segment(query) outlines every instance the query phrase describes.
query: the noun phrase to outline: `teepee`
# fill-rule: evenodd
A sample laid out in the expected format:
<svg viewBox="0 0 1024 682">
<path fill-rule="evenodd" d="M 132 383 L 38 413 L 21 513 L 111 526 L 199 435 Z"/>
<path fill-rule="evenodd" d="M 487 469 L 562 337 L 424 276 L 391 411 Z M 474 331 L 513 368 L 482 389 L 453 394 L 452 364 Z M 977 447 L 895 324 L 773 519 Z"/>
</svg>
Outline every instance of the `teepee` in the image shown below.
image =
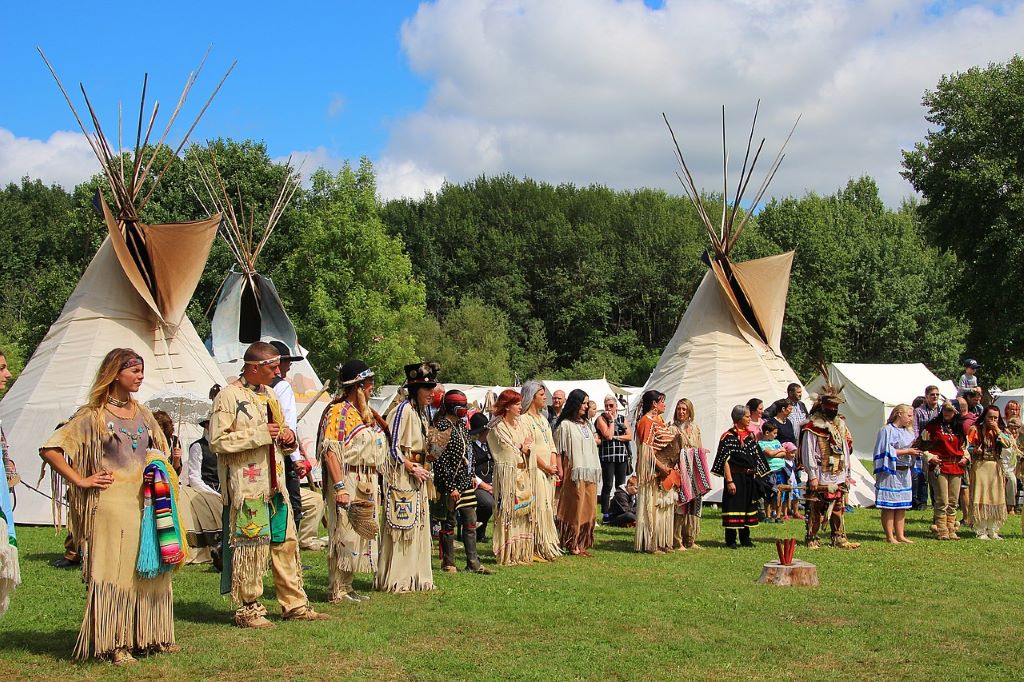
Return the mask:
<svg viewBox="0 0 1024 682">
<path fill-rule="evenodd" d="M 202 163 L 197 163 L 197 171 L 209 199 L 225 216 L 220 233 L 236 260 L 220 288 L 211 323 L 210 349 L 225 377 L 238 376 L 243 366 L 242 358 L 247 347 L 255 341 L 281 341 L 296 354 L 306 356 L 273 281 L 257 272 L 257 261 L 300 183 L 300 174 L 292 171 L 289 160 L 287 172 L 275 200 L 265 216 L 258 215 L 254 206 L 246 207 L 240 192 L 231 197 L 217 164 L 216 156 L 211 147 L 209 169 Z M 308 403 L 320 396 L 323 385 L 308 359 L 292 363 L 288 379 L 295 393 L 300 414 Z M 316 431 L 322 410 L 315 407 L 306 412 L 299 424 L 299 435 L 302 440 L 315 443 Z"/>
<path fill-rule="evenodd" d="M 169 224 L 145 224 L 139 217 L 171 161 L 154 168 L 157 156 L 203 65 L 188 77 L 182 94 L 158 143 L 149 145 L 158 106 L 155 102 L 147 126 L 142 122 L 146 104 L 146 79 L 143 83 L 138 130 L 132 159 L 129 163 L 120 149 L 115 153 L 104 134 L 83 86 L 82 91 L 94 128 L 87 130 L 53 68 L 49 67 L 101 165 L 116 205 L 111 209 L 99 191 L 94 202 L 104 220 L 108 234 L 59 315 L 0 404 L 0 416 L 16 464 L 25 484 L 17 487 L 17 523 L 42 524 L 51 522 L 51 501 L 45 492 L 34 488 L 40 466 L 38 450 L 60 422 L 70 417 L 85 401 L 102 358 L 114 347 L 130 347 L 144 357 L 146 376 L 136 399 L 143 403 L 151 396 L 169 391 L 206 397 L 211 385 L 225 380 L 184 312 L 201 275 L 221 219 L 219 214 L 201 221 Z M 220 88 L 219 84 L 196 119 L 196 123 Z M 188 139 L 188 132 L 174 151 L 175 157 Z"/>
<path fill-rule="evenodd" d="M 676 401 L 684 397 L 691 399 L 705 447 L 713 452 L 721 434 L 731 426 L 730 409 L 756 396 L 767 403 L 785 396 L 788 383 L 801 383 L 781 352 L 780 344 L 793 252 L 744 262 L 732 262 L 730 253 L 784 158 L 785 142 L 772 162 L 747 211 L 738 217 L 740 205 L 765 142 L 763 138 L 751 159 L 751 148 L 757 117 L 756 109 L 742 169 L 730 207 L 727 175 L 724 183 L 722 212 L 716 227 L 671 129 L 681 183 L 707 231 L 713 250 L 703 258 L 709 267 L 643 390 L 656 389 L 666 394 L 666 420 L 670 422 Z M 720 501 L 722 481 L 713 476 L 714 489 L 704 500 Z M 728 168 L 723 107 L 723 171 Z"/>
</svg>

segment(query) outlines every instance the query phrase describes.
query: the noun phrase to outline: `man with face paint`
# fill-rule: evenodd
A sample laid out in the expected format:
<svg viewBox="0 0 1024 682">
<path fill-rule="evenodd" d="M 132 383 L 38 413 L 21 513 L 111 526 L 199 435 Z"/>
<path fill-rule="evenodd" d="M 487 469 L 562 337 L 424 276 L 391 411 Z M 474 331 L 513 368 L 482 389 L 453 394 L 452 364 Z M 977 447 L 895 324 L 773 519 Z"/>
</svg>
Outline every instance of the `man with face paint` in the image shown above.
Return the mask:
<svg viewBox="0 0 1024 682">
<path fill-rule="evenodd" d="M 490 575 L 490 570 L 482 565 L 477 554 L 477 502 L 473 477 L 473 451 L 464 419 L 468 406 L 467 396 L 460 390 L 451 390 L 444 394 L 441 405 L 432 425 L 436 433 L 434 440 L 435 446 L 438 450 L 434 465 L 434 482 L 439 494 L 439 499 L 436 504 L 432 504 L 432 515 L 440 521 L 439 540 L 442 569 L 447 572 L 457 572 L 454 560 L 454 543 L 456 520 L 460 521 L 463 529 L 462 539 L 465 550 L 468 571 Z"/>
<path fill-rule="evenodd" d="M 839 416 L 839 407 L 844 401 L 838 390 L 826 383 L 802 430 L 800 440 L 800 456 L 808 478 L 807 492 L 806 547 L 813 549 L 820 547 L 818 533 L 827 517 L 830 530 L 832 547 L 843 549 L 857 549 L 861 544 L 850 542 L 846 536 L 843 520 L 846 494 L 852 481 L 850 477 L 850 464 L 853 442 L 844 419 Z"/>
</svg>

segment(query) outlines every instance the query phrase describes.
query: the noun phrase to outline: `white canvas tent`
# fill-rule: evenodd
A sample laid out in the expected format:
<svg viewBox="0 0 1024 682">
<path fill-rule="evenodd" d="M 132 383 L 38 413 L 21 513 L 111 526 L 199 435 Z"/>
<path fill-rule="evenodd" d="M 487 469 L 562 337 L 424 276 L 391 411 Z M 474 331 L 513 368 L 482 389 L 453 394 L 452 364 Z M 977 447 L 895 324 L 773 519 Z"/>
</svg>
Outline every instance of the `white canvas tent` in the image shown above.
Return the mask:
<svg viewBox="0 0 1024 682">
<path fill-rule="evenodd" d="M 611 395 L 628 400 L 630 395 L 627 391 L 615 387 L 604 378 L 600 379 L 562 380 L 543 380 L 542 382 L 547 392 L 549 405 L 551 396 L 556 390 L 563 390 L 567 396 L 573 389 L 580 389 L 587 393 L 589 399 L 597 403 L 599 413 L 604 412 L 604 399 L 607 395 Z"/>
<path fill-rule="evenodd" d="M 1000 394 L 993 399 L 993 403 L 999 408 L 1001 412 L 1004 412 L 1006 404 L 1012 400 L 1015 400 L 1019 403 L 1024 404 L 1024 388 L 1017 388 L 1001 392 Z"/>
<path fill-rule="evenodd" d="M 833 363 L 827 366 L 830 384 L 843 387 L 843 396 L 846 400 L 839 410 L 845 418 L 854 440 L 855 452 L 859 458 L 871 460 L 876 437 L 893 407 L 900 403 L 911 404 L 915 397 L 924 395 L 924 389 L 930 385 L 937 385 L 944 397 L 954 397 L 957 391 L 952 381 L 942 381 L 921 363 L 896 364 L 873 364 Z M 814 394 L 823 384 L 823 378 L 819 373 L 807 386 L 807 391 Z"/>
</svg>

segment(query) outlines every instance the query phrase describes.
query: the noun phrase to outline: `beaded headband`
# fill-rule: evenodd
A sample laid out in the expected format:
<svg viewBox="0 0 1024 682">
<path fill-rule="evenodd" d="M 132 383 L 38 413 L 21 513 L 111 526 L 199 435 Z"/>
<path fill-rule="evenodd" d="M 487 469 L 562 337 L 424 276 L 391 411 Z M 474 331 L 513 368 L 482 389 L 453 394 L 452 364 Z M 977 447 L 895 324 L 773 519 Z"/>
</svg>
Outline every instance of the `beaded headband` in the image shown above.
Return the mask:
<svg viewBox="0 0 1024 682">
<path fill-rule="evenodd" d="M 263 366 L 272 364 L 280 361 L 281 356 L 279 355 L 269 358 L 261 360 L 245 360 L 243 364 L 258 366 Z"/>
<path fill-rule="evenodd" d="M 351 379 L 342 383 L 342 385 L 346 386 L 361 382 L 364 380 L 375 376 L 373 370 L 369 368 L 361 372 Z"/>
<path fill-rule="evenodd" d="M 134 356 L 128 360 L 123 363 L 120 367 L 121 371 L 128 369 L 135 366 L 144 365 L 144 360 L 138 356 Z"/>
</svg>

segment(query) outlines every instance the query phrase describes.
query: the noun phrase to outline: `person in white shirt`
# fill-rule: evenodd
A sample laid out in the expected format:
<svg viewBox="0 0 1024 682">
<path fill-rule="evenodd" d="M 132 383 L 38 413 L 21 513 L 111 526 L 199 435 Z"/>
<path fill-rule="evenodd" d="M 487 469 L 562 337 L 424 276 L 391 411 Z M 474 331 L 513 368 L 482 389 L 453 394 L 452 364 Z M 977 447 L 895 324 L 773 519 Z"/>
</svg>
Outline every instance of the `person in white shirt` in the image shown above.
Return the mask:
<svg viewBox="0 0 1024 682">
<path fill-rule="evenodd" d="M 317 537 L 320 524 L 324 511 L 324 501 L 321 494 L 301 485 L 313 467 L 305 454 L 304 446 L 299 438 L 299 447 L 291 453 L 286 464 L 286 482 L 292 507 L 295 511 L 296 530 L 300 549 L 309 550 L 323 550 L 324 546 Z M 285 423 L 294 433 L 298 434 L 298 415 L 294 391 L 287 378 L 292 362 L 304 360 L 302 356 L 292 355 L 290 348 L 280 341 L 270 341 L 280 354 L 279 376 L 271 386 L 281 406 Z"/>
</svg>

